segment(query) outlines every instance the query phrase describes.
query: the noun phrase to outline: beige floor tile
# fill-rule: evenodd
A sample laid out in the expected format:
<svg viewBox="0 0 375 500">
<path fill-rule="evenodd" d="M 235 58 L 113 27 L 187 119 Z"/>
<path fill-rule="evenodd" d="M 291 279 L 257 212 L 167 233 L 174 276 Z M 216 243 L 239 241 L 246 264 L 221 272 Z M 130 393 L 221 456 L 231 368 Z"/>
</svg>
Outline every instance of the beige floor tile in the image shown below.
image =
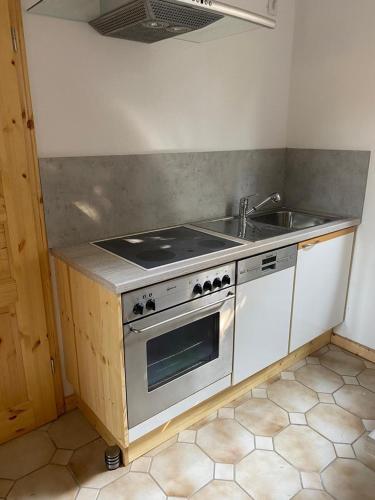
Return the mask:
<svg viewBox="0 0 375 500">
<path fill-rule="evenodd" d="M 57 465 L 67 465 L 69 462 L 72 456 L 73 452 L 72 450 L 68 450 L 58 449 L 55 453 L 51 460 L 51 463 Z"/>
<path fill-rule="evenodd" d="M 76 500 L 96 500 L 98 496 L 99 492 L 99 490 L 97 489 L 85 488 L 81 488 L 76 498 Z"/>
<path fill-rule="evenodd" d="M 255 388 L 253 389 L 252 390 L 252 397 L 255 398 L 267 398 L 267 389 L 259 388 Z"/>
<path fill-rule="evenodd" d="M 299 361 L 288 368 L 289 371 L 295 371 L 303 366 L 305 366 L 307 364 L 305 359 L 304 359 L 300 361 Z"/>
<path fill-rule="evenodd" d="M 366 369 L 357 377 L 360 384 L 364 387 L 374 392 L 375 392 L 375 370 L 373 369 Z"/>
<path fill-rule="evenodd" d="M 320 358 L 321 364 L 329 368 L 337 373 L 341 375 L 355 376 L 359 374 L 365 367 L 364 362 L 359 358 L 346 353 L 341 351 L 330 351 L 324 355 Z"/>
<path fill-rule="evenodd" d="M 195 442 L 196 436 L 196 431 L 194 430 L 189 430 L 189 429 L 179 433 L 178 438 L 178 442 L 193 443 Z"/>
<path fill-rule="evenodd" d="M 266 450 L 270 450 L 272 451 L 274 449 L 272 437 L 259 436 L 255 436 L 255 445 L 256 449 Z"/>
<path fill-rule="evenodd" d="M 198 430 L 208 423 L 216 419 L 217 417 L 217 412 L 215 412 L 210 415 L 200 420 L 196 423 L 189 427 L 189 429 L 194 430 Z"/>
<path fill-rule="evenodd" d="M 337 404 L 347 410 L 363 419 L 375 419 L 375 394 L 365 388 L 358 386 L 345 385 L 334 394 L 334 398 Z"/>
<path fill-rule="evenodd" d="M 323 488 L 321 481 L 320 475 L 319 473 L 311 472 L 301 472 L 301 476 L 303 488 L 308 489 L 322 490 Z"/>
<path fill-rule="evenodd" d="M 359 385 L 359 383 L 356 377 L 343 375 L 343 379 L 345 383 L 345 384 L 352 385 Z"/>
<path fill-rule="evenodd" d="M 182 443 L 177 443 L 160 453 L 154 458 L 151 466 L 150 473 L 168 496 L 180 496 L 189 497 L 214 478 L 214 464 L 197 445 Z"/>
<path fill-rule="evenodd" d="M 339 458 L 333 463 L 323 472 L 322 476 L 323 484 L 328 492 L 333 496 L 341 500 L 373 500 L 375 489 L 375 473 L 365 466 L 356 460 L 344 459 Z"/>
<path fill-rule="evenodd" d="M 331 462 L 336 456 L 333 446 L 329 441 L 308 427 L 291 425 L 274 438 L 275 450 L 283 456 L 289 462 L 299 469 L 308 472 L 319 472 Z"/>
<path fill-rule="evenodd" d="M 234 408 L 220 408 L 218 412 L 218 417 L 221 418 L 234 418 Z"/>
<path fill-rule="evenodd" d="M 338 457 L 341 458 L 355 458 L 355 455 L 352 446 L 348 444 L 336 443 L 334 443 L 335 450 Z"/>
<path fill-rule="evenodd" d="M 343 379 L 337 374 L 321 365 L 308 365 L 301 368 L 295 372 L 296 379 L 314 391 L 322 393 L 332 393 L 344 385 Z"/>
<path fill-rule="evenodd" d="M 289 412 L 295 412 L 304 413 L 314 406 L 319 401 L 315 392 L 296 381 L 290 381 L 280 380 L 270 386 L 268 393 L 270 399 Z"/>
<path fill-rule="evenodd" d="M 364 361 L 366 368 L 373 369 L 375 370 L 375 363 L 365 360 Z"/>
<path fill-rule="evenodd" d="M 130 470 L 133 472 L 143 472 L 147 473 L 149 470 L 151 463 L 152 458 L 150 457 L 140 457 L 132 462 Z"/>
<path fill-rule="evenodd" d="M 118 479 L 101 490 L 98 497 L 99 500 L 165 500 L 166 496 L 161 489 L 151 477 L 147 474 L 130 472 L 130 473 Z"/>
<path fill-rule="evenodd" d="M 155 456 L 162 451 L 166 449 L 172 445 L 177 442 L 178 436 L 176 435 L 171 438 L 158 446 L 154 448 L 145 454 L 147 456 L 153 457 Z"/>
<path fill-rule="evenodd" d="M 4 479 L 0 479 L 0 498 L 5 498 L 8 493 L 10 490 L 13 484 L 13 481 Z"/>
<path fill-rule="evenodd" d="M 284 371 L 286 372 L 281 372 L 281 379 L 284 380 L 295 380 L 295 376 L 294 372 L 290 371 Z"/>
<path fill-rule="evenodd" d="M 332 395 L 333 394 L 319 393 L 318 392 L 318 397 L 320 402 L 322 403 L 331 404 L 335 404 L 335 401 Z"/>
<path fill-rule="evenodd" d="M 216 463 L 215 466 L 215 471 L 214 475 L 215 479 L 222 480 L 230 480 L 230 481 L 234 479 L 234 465 L 230 464 Z"/>
<path fill-rule="evenodd" d="M 235 409 L 235 416 L 237 420 L 254 434 L 266 436 L 274 436 L 289 424 L 288 413 L 274 403 L 266 399 L 251 399 Z"/>
<path fill-rule="evenodd" d="M 347 411 L 336 405 L 320 403 L 306 414 L 308 425 L 335 443 L 352 443 L 365 431 L 361 419 L 360 419 Z"/>
<path fill-rule="evenodd" d="M 247 392 L 242 396 L 230 402 L 231 403 L 226 403 L 225 406 L 227 408 L 235 408 L 252 398 L 252 392 L 251 390 Z"/>
<path fill-rule="evenodd" d="M 50 426 L 48 432 L 58 448 L 69 449 L 76 449 L 98 438 L 98 434 L 91 426 L 78 410 L 74 410 L 74 411 L 67 413 L 61 417 Z"/>
<path fill-rule="evenodd" d="M 306 363 L 309 365 L 319 365 L 320 363 L 319 357 L 310 356 L 306 358 Z"/>
<path fill-rule="evenodd" d="M 291 412 L 290 414 L 289 412 L 289 416 L 291 424 L 302 425 L 307 425 L 307 423 L 305 415 L 302 413 L 295 413 Z"/>
<path fill-rule="evenodd" d="M 375 441 L 371 438 L 365 433 L 353 446 L 354 450 L 357 457 L 363 464 L 375 471 Z"/>
<path fill-rule="evenodd" d="M 293 500 L 333 500 L 333 498 L 325 492 L 323 491 L 305 489 L 300 491 L 294 498 L 293 496 Z"/>
<path fill-rule="evenodd" d="M 181 497 L 169 496 L 168 495 L 167 500 L 189 500 L 185 497 Z"/>
<path fill-rule="evenodd" d="M 107 471 L 104 461 L 104 455 L 107 445 L 102 439 L 98 439 L 75 451 L 71 459 L 69 466 L 78 482 L 82 486 L 96 488 L 101 488 L 122 476 L 128 472 L 131 466 L 123 467 L 113 471 Z"/>
<path fill-rule="evenodd" d="M 69 471 L 66 467 L 55 465 L 48 465 L 17 481 L 9 494 L 8 499 L 23 500 L 35 498 L 39 500 L 74 500 L 78 492 L 78 487 Z"/>
<path fill-rule="evenodd" d="M 8 442 L 0 446 L 0 478 L 15 480 L 22 477 L 31 472 L 47 464 L 55 453 L 55 448 L 53 444 L 46 433 L 41 431 L 35 431 Z"/>
<path fill-rule="evenodd" d="M 372 420 L 362 419 L 363 424 L 366 430 L 370 432 L 374 430 L 375 430 L 375 420 Z"/>
<path fill-rule="evenodd" d="M 319 349 L 310 355 L 313 357 L 320 357 L 325 354 L 325 353 L 329 351 L 329 350 L 328 346 L 323 346 L 323 347 Z"/>
<path fill-rule="evenodd" d="M 198 431 L 197 436 L 197 443 L 214 461 L 222 463 L 236 463 L 249 453 L 254 449 L 254 436 L 246 430 L 237 421 L 230 419 L 216 419 Z"/>
<path fill-rule="evenodd" d="M 243 459 L 236 467 L 236 481 L 248 492 L 250 496 L 256 499 L 279 500 L 285 500 L 289 499 L 299 491 L 301 487 L 299 475 L 295 469 L 278 455 L 275 452 L 269 451 L 256 450 L 248 456 Z"/>
<path fill-rule="evenodd" d="M 192 500 L 250 500 L 248 495 L 235 483 L 226 481 L 215 480 L 207 485 L 198 492 L 191 497 Z"/>
</svg>

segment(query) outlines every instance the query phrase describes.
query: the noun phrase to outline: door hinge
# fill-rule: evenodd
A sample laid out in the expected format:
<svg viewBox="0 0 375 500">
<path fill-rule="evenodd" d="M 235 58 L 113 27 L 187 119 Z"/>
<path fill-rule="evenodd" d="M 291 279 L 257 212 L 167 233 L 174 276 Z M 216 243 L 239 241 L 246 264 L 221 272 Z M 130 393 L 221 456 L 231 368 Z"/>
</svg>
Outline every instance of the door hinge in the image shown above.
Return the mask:
<svg viewBox="0 0 375 500">
<path fill-rule="evenodd" d="M 12 43 L 14 52 L 18 52 L 18 43 L 17 32 L 16 28 L 12 27 L 11 26 L 11 31 Z"/>
<path fill-rule="evenodd" d="M 55 362 L 54 358 L 50 358 L 51 370 L 53 374 L 54 376 L 55 374 Z"/>
</svg>

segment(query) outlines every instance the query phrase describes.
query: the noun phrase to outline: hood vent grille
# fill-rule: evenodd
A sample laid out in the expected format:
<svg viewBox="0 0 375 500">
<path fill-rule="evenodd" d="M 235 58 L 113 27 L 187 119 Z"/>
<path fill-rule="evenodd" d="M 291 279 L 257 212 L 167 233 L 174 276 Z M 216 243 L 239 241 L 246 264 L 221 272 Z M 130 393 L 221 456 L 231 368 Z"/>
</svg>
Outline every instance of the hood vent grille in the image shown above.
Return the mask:
<svg viewBox="0 0 375 500">
<path fill-rule="evenodd" d="M 106 14 L 102 15 L 90 22 L 90 25 L 101 34 L 112 37 L 137 41 L 145 43 L 152 43 L 179 35 L 182 32 L 187 32 L 203 28 L 223 18 L 221 15 L 214 13 L 188 7 L 178 4 L 169 2 L 165 0 L 131 0 L 130 2 Z"/>
</svg>

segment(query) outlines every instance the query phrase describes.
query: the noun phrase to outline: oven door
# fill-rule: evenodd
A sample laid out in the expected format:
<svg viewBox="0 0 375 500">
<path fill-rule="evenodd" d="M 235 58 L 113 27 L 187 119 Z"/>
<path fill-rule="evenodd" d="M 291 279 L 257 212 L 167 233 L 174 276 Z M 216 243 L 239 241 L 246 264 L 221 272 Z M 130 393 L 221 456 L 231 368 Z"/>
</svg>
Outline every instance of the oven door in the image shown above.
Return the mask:
<svg viewBox="0 0 375 500">
<path fill-rule="evenodd" d="M 234 293 L 227 289 L 211 295 L 206 296 L 128 324 L 124 326 L 126 379 L 128 418 L 129 429 L 133 427 L 202 389 L 230 374 L 232 370 L 234 310 Z"/>
</svg>

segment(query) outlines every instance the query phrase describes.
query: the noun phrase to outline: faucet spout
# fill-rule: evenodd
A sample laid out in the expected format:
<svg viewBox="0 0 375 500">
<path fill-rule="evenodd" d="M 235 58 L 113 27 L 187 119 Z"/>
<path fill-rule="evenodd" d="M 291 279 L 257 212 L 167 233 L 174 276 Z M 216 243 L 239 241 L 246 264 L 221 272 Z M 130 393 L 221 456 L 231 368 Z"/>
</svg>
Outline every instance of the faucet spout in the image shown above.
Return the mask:
<svg viewBox="0 0 375 500">
<path fill-rule="evenodd" d="M 271 203 L 276 204 L 281 202 L 281 195 L 277 192 L 273 192 L 269 196 L 253 207 L 249 208 L 249 197 L 242 198 L 240 202 L 240 215 L 242 219 L 246 219 L 249 215 L 255 212 L 267 204 L 271 202 Z"/>
</svg>

